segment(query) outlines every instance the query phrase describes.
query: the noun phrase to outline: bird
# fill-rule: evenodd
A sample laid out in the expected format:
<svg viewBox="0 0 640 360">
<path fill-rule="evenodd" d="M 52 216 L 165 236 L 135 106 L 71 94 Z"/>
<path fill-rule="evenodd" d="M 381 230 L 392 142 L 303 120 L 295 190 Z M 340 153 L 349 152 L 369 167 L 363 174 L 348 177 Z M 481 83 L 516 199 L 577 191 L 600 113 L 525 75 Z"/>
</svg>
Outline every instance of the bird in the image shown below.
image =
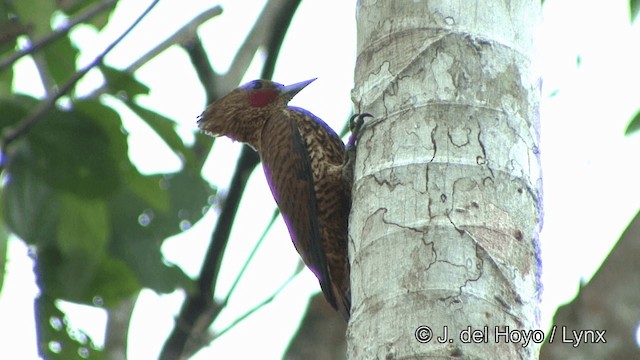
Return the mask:
<svg viewBox="0 0 640 360">
<path fill-rule="evenodd" d="M 348 219 L 351 206 L 351 190 L 356 132 L 362 125 L 362 116 L 355 116 L 351 118 L 352 134 L 347 147 L 336 133 L 321 119 L 305 109 L 288 105 L 289 101 L 316 78 L 286 86 L 269 80 L 257 79 L 242 85 L 209 105 L 198 119 L 198 127 L 205 133 L 214 137 L 225 136 L 233 140 L 247 144 L 258 152 L 269 187 L 285 222 L 294 246 L 305 264 L 316 276 L 327 301 L 348 322 L 351 310 L 350 269 L 348 254 Z"/>
</svg>

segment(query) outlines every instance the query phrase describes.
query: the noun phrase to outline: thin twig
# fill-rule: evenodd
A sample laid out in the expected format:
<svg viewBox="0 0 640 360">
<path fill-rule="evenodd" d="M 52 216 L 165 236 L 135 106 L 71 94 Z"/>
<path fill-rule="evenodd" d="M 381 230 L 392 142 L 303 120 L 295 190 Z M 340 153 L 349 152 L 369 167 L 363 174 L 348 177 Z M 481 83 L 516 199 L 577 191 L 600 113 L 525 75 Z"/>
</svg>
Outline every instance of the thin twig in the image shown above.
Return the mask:
<svg viewBox="0 0 640 360">
<path fill-rule="evenodd" d="M 226 296 L 221 305 L 224 308 L 228 303 L 229 299 L 232 295 L 241 278 L 251 262 L 257 251 L 263 242 L 278 216 L 280 212 L 279 212 L 278 208 L 275 208 L 271 218 L 269 222 L 265 228 L 261 236 L 257 242 L 249 255 L 245 261 L 243 266 L 237 275 Z"/>
<path fill-rule="evenodd" d="M 222 7 L 218 6 L 214 6 L 198 15 L 182 27 L 171 36 L 155 47 L 150 51 L 130 65 L 124 70 L 128 72 L 133 72 L 152 59 L 170 47 L 176 44 L 182 44 L 190 40 L 196 33 L 199 26 L 212 18 L 221 14 L 222 12 Z"/>
<path fill-rule="evenodd" d="M 28 47 L 12 54 L 0 60 L 0 71 L 1 71 L 15 63 L 19 59 L 27 55 L 31 55 L 55 40 L 67 34 L 72 28 L 81 23 L 83 23 L 97 15 L 115 6 L 118 0 L 106 0 L 102 2 L 84 12 L 59 28 L 53 31 L 44 37 L 35 41 Z"/>
<path fill-rule="evenodd" d="M 74 74 L 69 80 L 53 93 L 40 103 L 38 107 L 14 126 L 5 130 L 0 141 L 0 153 L 4 153 L 9 144 L 24 134 L 44 116 L 48 112 L 54 107 L 57 100 L 74 88 L 78 81 L 84 77 L 90 70 L 102 63 L 105 56 L 132 31 L 147 14 L 158 4 L 159 0 L 154 0 L 144 12 L 135 20 L 131 26 L 127 29 L 99 55 L 88 65 Z"/>
<path fill-rule="evenodd" d="M 244 314 L 237 318 L 228 326 L 222 330 L 215 334 L 214 338 L 212 340 L 219 338 L 238 324 L 251 315 L 274 300 L 277 295 L 305 268 L 303 264 L 300 261 L 298 266 L 293 274 L 277 289 L 267 298 L 253 308 L 248 311 Z"/>
</svg>

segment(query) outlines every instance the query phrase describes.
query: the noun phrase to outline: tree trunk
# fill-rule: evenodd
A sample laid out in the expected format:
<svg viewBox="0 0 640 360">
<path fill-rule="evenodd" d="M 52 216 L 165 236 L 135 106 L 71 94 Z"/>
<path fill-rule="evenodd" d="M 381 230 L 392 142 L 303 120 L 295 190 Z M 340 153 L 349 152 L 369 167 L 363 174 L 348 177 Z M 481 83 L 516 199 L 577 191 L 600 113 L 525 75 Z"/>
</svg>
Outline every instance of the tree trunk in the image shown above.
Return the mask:
<svg viewBox="0 0 640 360">
<path fill-rule="evenodd" d="M 348 333 L 348 359 L 454 357 L 496 359 L 531 359 L 537 356 L 542 335 L 538 323 L 540 261 L 538 243 L 542 214 L 538 114 L 540 82 L 532 70 L 533 35 L 539 12 L 540 1 L 381 1 L 361 0 L 358 4 L 358 56 L 353 96 L 357 111 L 372 113 L 377 119 L 370 122 L 359 139 L 353 194 L 353 208 L 350 220 L 350 250 L 352 294 L 352 315 Z"/>
</svg>

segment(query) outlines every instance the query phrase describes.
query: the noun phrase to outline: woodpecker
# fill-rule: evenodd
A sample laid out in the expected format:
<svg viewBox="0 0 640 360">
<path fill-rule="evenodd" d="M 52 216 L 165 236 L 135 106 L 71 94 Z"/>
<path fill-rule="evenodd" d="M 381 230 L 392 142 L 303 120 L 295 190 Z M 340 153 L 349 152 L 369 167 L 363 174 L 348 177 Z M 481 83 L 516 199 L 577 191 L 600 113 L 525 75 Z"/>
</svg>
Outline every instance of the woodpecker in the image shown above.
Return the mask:
<svg viewBox="0 0 640 360">
<path fill-rule="evenodd" d="M 352 133 L 347 149 L 339 136 L 322 120 L 305 109 L 289 106 L 289 101 L 300 91 L 316 79 L 312 79 L 286 86 L 269 80 L 254 80 L 243 85 L 209 105 L 198 120 L 198 126 L 204 132 L 212 136 L 226 136 L 233 140 L 248 144 L 259 153 L 268 184 L 285 222 L 294 245 L 302 260 L 318 279 L 326 300 L 348 321 L 351 307 L 347 234 L 349 213 L 351 206 L 351 190 L 356 134 L 362 125 L 362 118 L 371 115 L 366 114 L 354 116 L 351 121 Z"/>
</svg>

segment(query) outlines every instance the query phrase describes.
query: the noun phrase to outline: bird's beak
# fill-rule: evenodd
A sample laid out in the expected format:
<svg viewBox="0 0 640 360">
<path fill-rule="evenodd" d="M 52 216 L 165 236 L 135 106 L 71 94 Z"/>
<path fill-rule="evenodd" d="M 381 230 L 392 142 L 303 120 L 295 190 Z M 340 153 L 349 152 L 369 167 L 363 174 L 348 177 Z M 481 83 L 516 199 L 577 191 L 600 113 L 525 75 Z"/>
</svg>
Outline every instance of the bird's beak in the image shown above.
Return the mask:
<svg viewBox="0 0 640 360">
<path fill-rule="evenodd" d="M 296 94 L 312 82 L 316 80 L 318 78 L 314 78 L 309 80 L 308 80 L 289 85 L 282 88 L 281 92 L 282 96 L 284 96 L 289 100 L 293 98 Z"/>
</svg>

